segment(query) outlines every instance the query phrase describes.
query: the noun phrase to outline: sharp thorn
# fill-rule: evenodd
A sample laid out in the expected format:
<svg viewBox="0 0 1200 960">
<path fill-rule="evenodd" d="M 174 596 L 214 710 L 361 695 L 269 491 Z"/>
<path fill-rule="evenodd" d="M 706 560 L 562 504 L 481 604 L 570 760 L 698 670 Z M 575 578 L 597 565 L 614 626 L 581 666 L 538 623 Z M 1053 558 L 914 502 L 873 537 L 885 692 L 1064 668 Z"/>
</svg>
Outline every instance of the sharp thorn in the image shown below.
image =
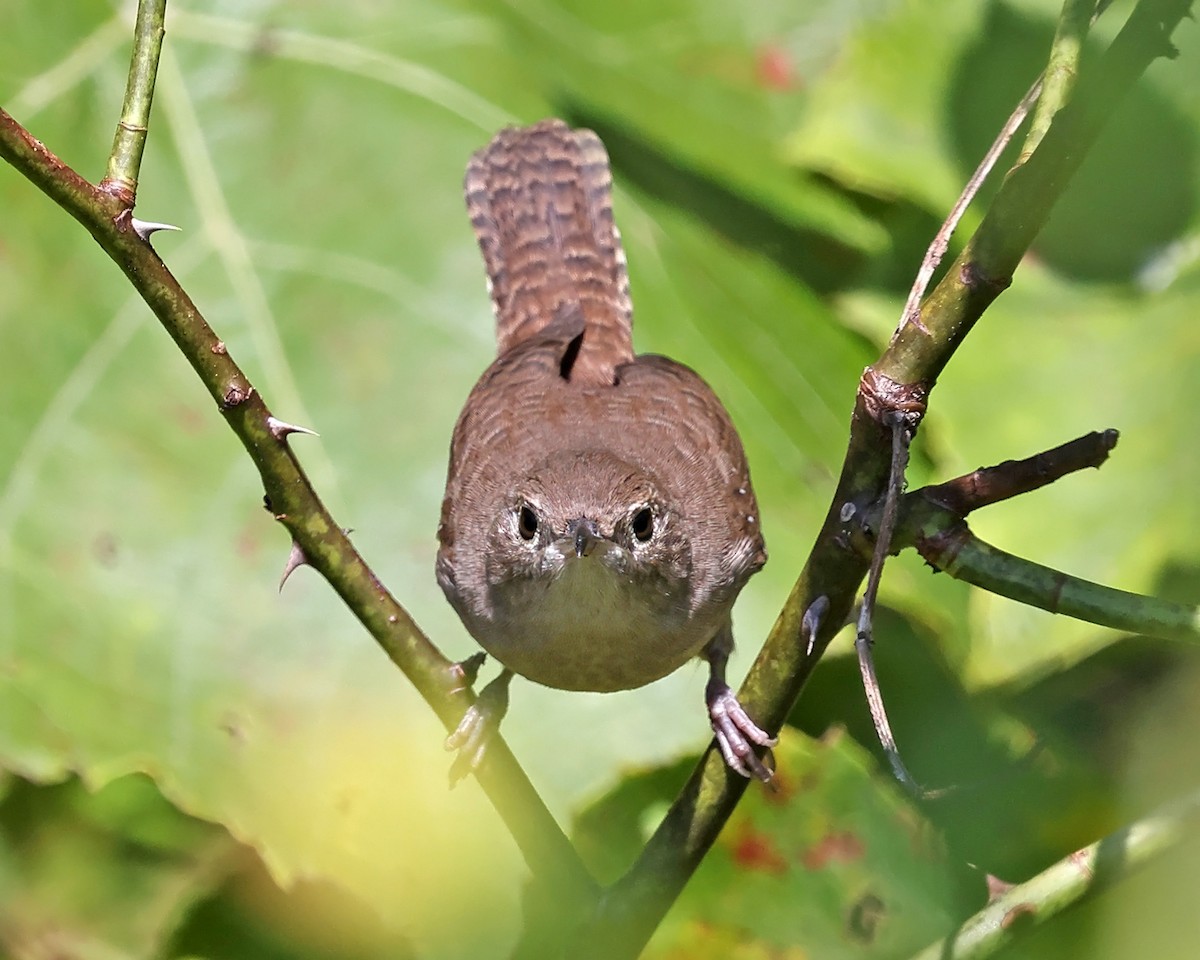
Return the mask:
<svg viewBox="0 0 1200 960">
<path fill-rule="evenodd" d="M 802 617 L 801 632 L 802 637 L 807 637 L 806 657 L 812 655 L 821 623 L 829 608 L 829 601 L 827 595 L 821 595 L 809 606 Z"/>
<path fill-rule="evenodd" d="M 282 440 L 290 434 L 296 433 L 314 436 L 320 436 L 317 432 L 308 428 L 288 423 L 280 420 L 272 416 L 268 416 L 267 421 L 267 425 L 270 432 L 277 440 Z"/>
<path fill-rule="evenodd" d="M 309 560 L 299 543 L 293 540 L 290 552 L 280 579 L 279 586 L 280 593 L 293 572 L 298 568 L 305 565 L 309 565 Z"/>
<path fill-rule="evenodd" d="M 130 219 L 130 224 L 139 237 L 145 241 L 149 241 L 150 236 L 155 232 L 164 231 L 181 231 L 180 227 L 170 224 L 157 222 L 143 221 L 135 217 Z"/>
</svg>

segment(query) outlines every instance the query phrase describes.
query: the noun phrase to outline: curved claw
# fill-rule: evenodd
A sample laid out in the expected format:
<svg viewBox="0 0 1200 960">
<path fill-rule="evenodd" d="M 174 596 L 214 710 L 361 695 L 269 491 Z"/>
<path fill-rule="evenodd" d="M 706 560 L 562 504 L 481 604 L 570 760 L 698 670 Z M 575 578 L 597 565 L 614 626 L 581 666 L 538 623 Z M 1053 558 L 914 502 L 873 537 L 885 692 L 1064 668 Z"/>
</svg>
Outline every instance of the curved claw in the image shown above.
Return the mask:
<svg viewBox="0 0 1200 960">
<path fill-rule="evenodd" d="M 452 787 L 478 768 L 483 761 L 489 741 L 498 728 L 508 708 L 508 688 L 513 674 L 506 670 L 485 687 L 473 705 L 467 710 L 456 728 L 445 740 L 446 750 L 459 751 L 449 771 L 450 783 Z"/>
<path fill-rule="evenodd" d="M 742 776 L 768 782 L 774 774 L 758 757 L 752 744 L 768 748 L 777 745 L 777 740 L 758 727 L 741 706 L 729 686 L 723 680 L 710 680 L 706 690 L 706 700 L 712 728 L 722 755 L 727 765 Z"/>
</svg>

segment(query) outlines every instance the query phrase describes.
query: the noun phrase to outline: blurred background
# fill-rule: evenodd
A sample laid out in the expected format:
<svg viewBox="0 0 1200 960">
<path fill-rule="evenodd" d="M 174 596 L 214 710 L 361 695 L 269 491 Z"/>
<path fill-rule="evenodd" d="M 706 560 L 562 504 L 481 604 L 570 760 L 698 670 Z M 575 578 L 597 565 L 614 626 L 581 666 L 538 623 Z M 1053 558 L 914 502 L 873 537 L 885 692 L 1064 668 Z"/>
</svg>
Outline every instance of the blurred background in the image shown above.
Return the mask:
<svg viewBox="0 0 1200 960">
<path fill-rule="evenodd" d="M 738 603 L 734 675 L 744 674 L 802 564 L 834 489 L 858 376 L 887 340 L 925 246 L 1004 119 L 1044 64 L 1059 7 L 1053 0 L 612 1 L 342 0 L 338 3 L 172 0 L 137 214 L 183 227 L 153 242 L 278 416 L 321 432 L 292 442 L 315 485 L 377 573 L 450 657 L 475 649 L 433 581 L 434 534 L 453 419 L 494 349 L 482 267 L 460 196 L 465 160 L 500 127 L 556 115 L 601 134 L 614 164 L 616 217 L 628 248 L 638 350 L 666 353 L 696 368 L 724 399 L 748 447 L 771 559 Z M 319 577 L 303 568 L 277 593 L 287 535 L 264 514 L 256 472 L 169 338 L 87 234 L 6 165 L 0 168 L 0 957 L 501 957 L 519 927 L 520 856 L 473 781 L 448 792 L 440 725 Z M 779 750 L 780 792 L 753 790 L 650 948 L 652 957 L 898 957 L 916 951 L 986 902 L 986 875 L 1014 883 L 1200 781 L 1197 651 L 1056 618 L 965 587 L 903 555 L 885 575 L 875 655 L 905 761 L 924 784 L 959 788 L 942 801 L 913 805 L 881 766 L 847 636 L 835 641 L 807 688 Z M 999 547 L 1091 580 L 1195 603 L 1200 594 L 1200 453 L 1194 409 L 1200 382 L 1200 36 L 1188 20 L 1174 35 L 1181 57 L 1156 63 L 1115 115 L 1024 265 L 943 374 L 915 450 L 910 487 L 1042 450 L 1093 429 L 1119 428 L 1121 442 L 1107 465 L 972 517 L 974 530 Z M 604 879 L 625 869 L 709 738 L 698 665 L 642 690 L 601 697 L 515 684 L 505 735 L 537 787 Z M 0 104 L 87 178 L 101 178 L 126 78 L 133 7 L 99 0 L 15 1 L 0 16 Z M 1191 957 L 1200 927 L 1188 888 L 1200 862 L 1186 849 L 1020 943 L 1019 956 Z M 1102 50 L 1133 4 L 1113 3 L 1088 44 Z"/>
</svg>

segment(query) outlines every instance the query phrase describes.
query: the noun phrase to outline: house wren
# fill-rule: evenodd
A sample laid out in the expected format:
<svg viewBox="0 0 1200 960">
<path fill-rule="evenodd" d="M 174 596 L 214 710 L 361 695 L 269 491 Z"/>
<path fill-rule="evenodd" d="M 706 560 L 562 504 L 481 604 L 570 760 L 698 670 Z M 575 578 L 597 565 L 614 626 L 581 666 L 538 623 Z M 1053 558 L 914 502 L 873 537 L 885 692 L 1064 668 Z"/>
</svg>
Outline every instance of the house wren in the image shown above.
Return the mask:
<svg viewBox="0 0 1200 960">
<path fill-rule="evenodd" d="M 481 761 L 488 737 L 504 713 L 512 672 L 557 689 L 623 691 L 658 680 L 699 654 L 711 664 L 706 699 L 712 727 L 727 765 L 745 776 L 770 777 L 752 746 L 774 743 L 743 711 L 723 678 L 732 647 L 731 608 L 742 586 L 766 561 L 756 502 L 739 436 L 717 397 L 694 371 L 665 357 L 633 353 L 626 262 L 611 210 L 611 177 L 606 151 L 596 134 L 550 119 L 527 128 L 506 128 L 470 160 L 464 182 L 468 209 L 485 263 L 496 321 L 498 355 L 469 395 L 454 431 L 438 535 L 437 580 L 471 635 L 504 667 L 446 743 L 460 752 L 454 768 L 460 776 Z"/>
</svg>

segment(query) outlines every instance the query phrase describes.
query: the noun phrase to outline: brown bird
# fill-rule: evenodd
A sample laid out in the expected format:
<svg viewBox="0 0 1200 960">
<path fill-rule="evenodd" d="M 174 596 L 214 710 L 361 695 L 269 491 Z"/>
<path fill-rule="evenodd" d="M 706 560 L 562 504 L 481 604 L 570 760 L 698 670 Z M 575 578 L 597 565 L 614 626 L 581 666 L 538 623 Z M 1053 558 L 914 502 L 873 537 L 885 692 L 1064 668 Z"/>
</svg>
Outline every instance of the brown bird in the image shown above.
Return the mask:
<svg viewBox="0 0 1200 960">
<path fill-rule="evenodd" d="M 739 591 L 767 559 L 742 442 L 720 401 L 696 372 L 663 356 L 634 355 L 626 262 L 611 209 L 611 177 L 606 151 L 596 134 L 548 119 L 531 127 L 505 129 L 469 161 L 465 181 L 467 208 L 484 258 L 496 321 L 498 353 L 468 397 L 453 434 L 436 563 L 437 580 L 471 635 L 504 666 L 446 743 L 461 751 L 452 775 L 462 776 L 482 760 L 488 736 L 504 714 L 512 672 L 554 688 L 594 691 L 630 690 L 661 678 L 699 654 L 711 665 L 705 700 L 719 746 L 728 765 L 743 775 L 770 776 L 752 747 L 775 743 L 741 708 L 724 678 L 732 643 L 731 610 Z"/>
</svg>

